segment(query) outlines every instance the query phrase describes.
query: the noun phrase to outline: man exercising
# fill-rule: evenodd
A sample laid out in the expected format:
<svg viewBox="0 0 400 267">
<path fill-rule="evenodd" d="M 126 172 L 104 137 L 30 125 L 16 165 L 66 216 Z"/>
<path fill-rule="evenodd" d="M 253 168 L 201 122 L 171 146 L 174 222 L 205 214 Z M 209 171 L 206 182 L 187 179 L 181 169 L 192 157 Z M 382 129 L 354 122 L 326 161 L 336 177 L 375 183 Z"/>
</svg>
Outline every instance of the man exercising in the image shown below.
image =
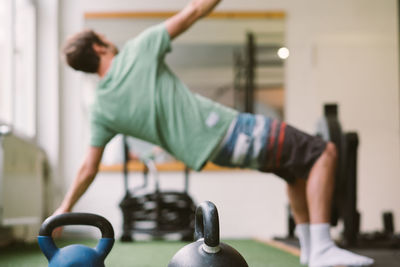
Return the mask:
<svg viewBox="0 0 400 267">
<path fill-rule="evenodd" d="M 63 51 L 67 62 L 75 70 L 91 73 L 97 73 L 101 79 L 97 87 L 95 100 L 91 114 L 91 141 L 88 153 L 77 175 L 60 206 L 54 214 L 69 212 L 94 180 L 105 146 L 116 134 L 120 133 L 138 138 L 160 146 L 191 168 L 199 172 L 208 160 L 223 166 L 232 166 L 256 169 L 263 172 L 272 172 L 286 180 L 289 199 L 296 223 L 296 230 L 301 246 L 301 263 L 314 267 L 323 267 L 339 265 L 354 266 L 365 266 L 373 264 L 373 260 L 338 248 L 330 238 L 330 211 L 336 161 L 336 150 L 334 145 L 306 134 L 282 122 L 259 115 L 241 113 L 192 93 L 172 72 L 164 61 L 166 55 L 170 50 L 171 41 L 213 10 L 220 0 L 192 0 L 184 9 L 161 24 L 151 27 L 126 43 L 119 54 L 116 47 L 102 35 L 90 30 L 85 30 L 69 38 Z"/>
</svg>

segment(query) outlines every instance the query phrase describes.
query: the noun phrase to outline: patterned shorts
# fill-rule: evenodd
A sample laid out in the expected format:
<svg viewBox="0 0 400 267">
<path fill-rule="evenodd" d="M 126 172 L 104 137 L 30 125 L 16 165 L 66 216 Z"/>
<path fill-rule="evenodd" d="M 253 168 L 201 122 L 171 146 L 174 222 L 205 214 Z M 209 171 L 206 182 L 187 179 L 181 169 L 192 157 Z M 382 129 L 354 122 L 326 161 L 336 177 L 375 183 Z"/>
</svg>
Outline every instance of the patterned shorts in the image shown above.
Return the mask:
<svg viewBox="0 0 400 267">
<path fill-rule="evenodd" d="M 327 143 L 319 137 L 312 136 L 286 124 L 277 120 L 260 115 L 256 115 L 245 113 L 241 113 L 231 124 L 224 138 L 217 148 L 210 160 L 217 165 L 224 166 L 256 169 L 263 172 L 271 172 L 283 178 L 288 182 L 292 182 L 297 178 L 307 178 L 310 171 L 315 162 L 320 156 L 325 149 Z"/>
</svg>

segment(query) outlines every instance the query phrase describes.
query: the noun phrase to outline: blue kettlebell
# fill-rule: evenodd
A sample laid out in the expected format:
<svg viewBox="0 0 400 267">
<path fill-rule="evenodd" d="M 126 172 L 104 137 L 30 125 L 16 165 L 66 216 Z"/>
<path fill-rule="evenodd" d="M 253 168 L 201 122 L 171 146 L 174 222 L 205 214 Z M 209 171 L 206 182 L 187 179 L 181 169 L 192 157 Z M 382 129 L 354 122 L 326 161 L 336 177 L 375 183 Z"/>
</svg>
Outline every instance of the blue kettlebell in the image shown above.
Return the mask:
<svg viewBox="0 0 400 267">
<path fill-rule="evenodd" d="M 239 252 L 227 244 L 220 242 L 219 231 L 219 221 L 217 208 L 212 202 L 206 201 L 197 206 L 195 217 L 195 236 L 197 241 L 187 245 L 179 250 L 173 257 L 167 267 L 203 267 L 207 266 L 218 267 L 248 267 L 248 264 Z"/>
<path fill-rule="evenodd" d="M 49 267 L 104 267 L 104 261 L 114 244 L 114 231 L 110 222 L 102 216 L 88 213 L 65 213 L 47 218 L 43 223 L 40 229 L 38 239 L 39 246 L 49 262 Z M 67 246 L 60 249 L 56 246 L 51 235 L 55 228 L 67 225 L 87 225 L 94 226 L 100 229 L 102 236 L 95 248 L 91 248 L 83 245 L 76 244 Z"/>
</svg>

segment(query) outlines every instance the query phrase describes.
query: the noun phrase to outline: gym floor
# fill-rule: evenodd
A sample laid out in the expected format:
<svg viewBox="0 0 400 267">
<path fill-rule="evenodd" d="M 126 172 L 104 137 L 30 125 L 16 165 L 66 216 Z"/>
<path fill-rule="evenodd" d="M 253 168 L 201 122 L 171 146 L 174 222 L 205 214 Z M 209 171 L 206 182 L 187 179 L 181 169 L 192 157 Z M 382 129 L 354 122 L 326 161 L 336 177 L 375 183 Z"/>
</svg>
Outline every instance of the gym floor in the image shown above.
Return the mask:
<svg viewBox="0 0 400 267">
<path fill-rule="evenodd" d="M 359 254 L 367 256 L 372 258 L 375 259 L 375 263 L 374 267 L 399 267 L 400 265 L 400 249 L 355 249 L 351 251 L 353 251 Z"/>
<path fill-rule="evenodd" d="M 374 267 L 400 267 L 400 248 L 398 247 L 393 249 L 387 248 L 359 248 L 349 249 L 349 250 L 358 254 L 373 258 L 375 261 Z M 299 244 L 297 240 L 293 239 L 285 239 L 287 240 L 277 242 L 282 244 L 286 247 L 293 248 L 296 255 L 296 251 L 299 252 Z"/>
<path fill-rule="evenodd" d="M 128 243 L 123 243 L 116 241 L 115 245 L 106 259 L 105 266 L 117 267 L 154 267 L 167 266 L 169 261 L 177 251 L 187 243 L 171 241 L 143 241 Z M 224 240 L 223 242 L 233 247 L 241 253 L 250 267 L 298 267 L 300 266 L 298 257 L 289 252 L 259 241 L 249 240 Z M 0 267 L 43 267 L 47 266 L 47 260 L 40 250 L 37 244 L 16 244 L 0 250 Z M 58 240 L 56 242 L 59 248 L 71 244 L 83 244 L 90 247 L 94 247 L 98 242 L 95 240 Z"/>
<path fill-rule="evenodd" d="M 114 246 L 107 258 L 105 262 L 106 266 L 131 267 L 153 267 L 167 266 L 167 264 L 174 254 L 187 243 L 171 241 L 143 241 L 128 243 L 122 243 L 117 240 Z M 287 244 L 280 242 L 272 242 L 266 243 L 261 241 L 249 240 L 224 240 L 223 242 L 228 244 L 238 250 L 243 255 L 250 267 L 299 267 L 298 250 L 296 242 L 291 242 Z M 16 244 L 0 250 L 0 267 L 43 267 L 48 266 L 47 261 L 36 243 L 32 244 Z M 374 267 L 400 267 L 400 249 L 353 249 L 354 252 L 374 258 L 376 262 Z M 72 244 L 83 244 L 90 247 L 94 247 L 98 242 L 95 240 L 67 240 L 56 240 L 58 247 L 62 247 Z"/>
</svg>

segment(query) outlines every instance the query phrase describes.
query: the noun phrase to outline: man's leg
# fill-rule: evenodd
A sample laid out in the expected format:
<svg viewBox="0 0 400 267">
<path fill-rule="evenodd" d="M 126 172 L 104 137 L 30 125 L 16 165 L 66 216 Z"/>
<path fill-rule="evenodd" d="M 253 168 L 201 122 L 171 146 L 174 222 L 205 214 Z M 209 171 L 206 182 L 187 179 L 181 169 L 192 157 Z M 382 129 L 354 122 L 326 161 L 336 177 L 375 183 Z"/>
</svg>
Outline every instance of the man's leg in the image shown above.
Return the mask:
<svg viewBox="0 0 400 267">
<path fill-rule="evenodd" d="M 294 183 L 289 183 L 287 188 L 289 200 L 294 218 L 296 223 L 296 233 L 300 242 L 301 251 L 300 260 L 301 264 L 306 264 L 308 263 L 311 250 L 310 229 L 310 224 L 322 224 L 330 221 L 330 216 L 331 202 L 334 184 L 334 175 L 337 157 L 335 147 L 332 143 L 328 143 L 326 148 L 314 165 L 310 172 L 309 178 L 308 180 L 300 178 L 296 179 Z"/>
<path fill-rule="evenodd" d="M 329 227 L 332 193 L 334 181 L 334 173 L 336 161 L 336 147 L 331 143 L 326 144 L 322 139 L 316 138 L 300 131 L 288 125 L 264 117 L 247 114 L 240 114 L 232 124 L 222 142 L 210 158 L 215 164 L 223 166 L 244 166 L 244 162 L 237 159 L 250 159 L 246 166 L 265 172 L 272 172 L 288 181 L 293 181 L 288 187 L 288 192 L 294 216 L 297 223 L 297 230 L 302 229 L 302 236 L 309 241 L 303 244 L 309 244 L 310 252 L 305 253 L 305 260 L 310 259 L 311 267 L 324 267 L 334 265 L 370 265 L 372 260 L 337 248 L 332 241 L 329 234 Z M 249 136 L 250 144 L 246 144 L 248 148 L 252 147 L 253 149 L 243 149 L 243 143 L 237 142 L 239 134 Z M 327 264 L 326 259 L 330 263 L 331 259 L 340 260 L 339 264 Z M 308 180 L 292 179 L 296 177 L 308 177 Z M 301 245 L 303 252 L 305 246 Z M 311 221 L 311 226 L 307 223 Z"/>
<path fill-rule="evenodd" d="M 322 267 L 339 265 L 354 266 L 365 266 L 373 264 L 373 260 L 369 258 L 355 254 L 337 247 L 332 240 L 330 236 L 330 218 L 331 202 L 334 185 L 334 179 L 337 156 L 335 147 L 332 143 L 328 143 L 325 150 L 314 164 L 309 175 L 306 187 L 306 192 L 310 221 L 310 245 L 311 249 L 309 259 L 310 267 Z"/>
<path fill-rule="evenodd" d="M 304 265 L 308 263 L 310 251 L 310 243 L 309 220 L 309 214 L 306 193 L 306 179 L 298 178 L 292 183 L 288 183 L 287 190 L 288 195 L 292 213 L 296 224 L 296 233 L 299 239 L 300 243 L 301 252 L 300 257 L 300 263 Z"/>
<path fill-rule="evenodd" d="M 325 150 L 313 166 L 310 172 L 307 182 L 306 191 L 311 224 L 325 223 L 330 221 L 331 202 L 333 193 L 335 172 L 337 157 L 336 147 L 332 143 L 328 143 Z"/>
<path fill-rule="evenodd" d="M 287 191 L 292 212 L 296 224 L 300 224 L 309 223 L 309 214 L 306 193 L 306 179 L 298 178 L 292 183 L 288 184 Z"/>
</svg>

